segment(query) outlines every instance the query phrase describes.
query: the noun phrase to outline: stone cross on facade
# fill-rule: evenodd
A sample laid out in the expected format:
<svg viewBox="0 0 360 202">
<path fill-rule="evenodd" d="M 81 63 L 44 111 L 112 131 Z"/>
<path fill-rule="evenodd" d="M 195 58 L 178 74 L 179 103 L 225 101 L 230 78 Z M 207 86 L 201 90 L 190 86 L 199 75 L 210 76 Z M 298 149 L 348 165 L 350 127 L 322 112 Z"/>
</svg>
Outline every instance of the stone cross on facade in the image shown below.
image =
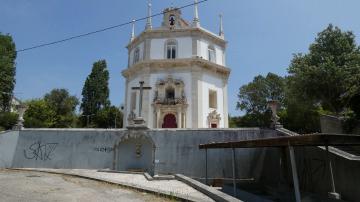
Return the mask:
<svg viewBox="0 0 360 202">
<path fill-rule="evenodd" d="M 169 21 L 171 26 L 174 26 L 175 24 L 175 16 L 173 15 L 171 15 Z"/>
<path fill-rule="evenodd" d="M 143 92 L 145 90 L 149 90 L 152 88 L 150 87 L 144 87 L 144 81 L 141 81 L 139 82 L 140 86 L 138 87 L 132 87 L 133 90 L 138 90 L 140 91 L 139 104 L 139 111 L 138 116 L 141 117 L 142 106 Z"/>
</svg>

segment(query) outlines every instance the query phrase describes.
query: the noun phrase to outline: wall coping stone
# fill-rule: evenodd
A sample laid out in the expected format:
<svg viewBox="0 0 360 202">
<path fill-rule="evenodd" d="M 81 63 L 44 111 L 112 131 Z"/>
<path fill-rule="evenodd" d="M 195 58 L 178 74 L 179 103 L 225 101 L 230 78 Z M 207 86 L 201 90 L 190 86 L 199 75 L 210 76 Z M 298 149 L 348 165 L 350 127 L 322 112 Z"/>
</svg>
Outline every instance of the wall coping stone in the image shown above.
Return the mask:
<svg viewBox="0 0 360 202">
<path fill-rule="evenodd" d="M 253 128 L 195 128 L 176 128 L 172 129 L 168 128 L 152 128 L 144 131 L 261 131 L 262 129 L 255 127 Z M 26 128 L 21 131 L 105 131 L 130 131 L 132 130 L 122 128 L 120 129 L 108 129 L 90 128 Z M 11 131 L 6 131 L 0 132 L 0 134 L 12 131 L 10 130 Z"/>
</svg>

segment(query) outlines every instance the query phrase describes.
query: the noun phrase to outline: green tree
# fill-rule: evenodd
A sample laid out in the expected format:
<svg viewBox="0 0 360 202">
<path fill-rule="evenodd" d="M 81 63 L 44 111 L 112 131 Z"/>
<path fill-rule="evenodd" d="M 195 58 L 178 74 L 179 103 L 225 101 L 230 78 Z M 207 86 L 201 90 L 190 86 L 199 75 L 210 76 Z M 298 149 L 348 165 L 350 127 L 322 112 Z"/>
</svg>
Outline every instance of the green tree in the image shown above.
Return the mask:
<svg viewBox="0 0 360 202">
<path fill-rule="evenodd" d="M 267 106 L 267 102 L 270 100 L 277 100 L 281 103 L 283 103 L 285 94 L 284 92 L 285 84 L 285 79 L 277 75 L 272 73 L 268 73 L 266 77 L 259 75 L 254 78 L 253 81 L 245 85 L 240 88 L 238 96 L 239 100 L 237 103 L 237 109 L 244 110 L 246 111 L 246 114 L 236 121 L 238 127 L 269 127 L 271 120 L 271 114 Z"/>
<path fill-rule="evenodd" d="M 79 103 L 78 99 L 74 96 L 71 96 L 67 90 L 65 89 L 54 89 L 49 93 L 47 93 L 44 97 L 44 99 L 47 105 L 55 112 L 54 123 L 51 127 L 61 128 L 65 128 L 74 127 L 77 119 L 75 112 L 76 107 Z"/>
<path fill-rule="evenodd" d="M 228 117 L 229 123 L 229 128 L 235 128 L 239 127 L 239 123 L 241 119 L 241 117 L 239 116 L 231 116 L 230 113 Z"/>
<path fill-rule="evenodd" d="M 239 118 L 241 119 L 239 120 L 238 121 L 237 126 L 240 127 L 256 127 L 267 128 L 270 126 L 271 122 L 271 114 L 272 114 L 270 110 L 266 110 L 264 113 L 256 112 L 252 113 L 248 113 Z"/>
<path fill-rule="evenodd" d="M 16 48 L 12 38 L 10 35 L 4 35 L 0 33 L 0 111 L 10 111 L 11 104 L 11 100 L 13 95 L 13 91 L 15 84 L 15 79 L 16 69 L 15 65 L 16 53 Z"/>
<path fill-rule="evenodd" d="M 310 45 L 309 54 L 299 54 L 295 55 L 288 69 L 290 84 L 289 88 L 296 90 L 301 97 L 310 101 L 315 104 L 320 104 L 323 109 L 339 114 L 345 107 L 349 106 L 349 102 L 354 96 L 359 94 L 359 90 L 357 86 L 359 85 L 360 50 L 355 41 L 355 35 L 351 32 L 342 32 L 338 27 L 334 27 L 330 24 L 325 30 L 319 33 L 314 43 Z"/>
<path fill-rule="evenodd" d="M 245 85 L 240 88 L 238 96 L 239 100 L 237 103 L 237 108 L 241 110 L 245 110 L 247 114 L 252 113 L 263 113 L 268 110 L 267 103 L 270 100 L 276 100 L 283 104 L 285 94 L 284 93 L 285 81 L 282 77 L 272 73 L 268 73 L 266 77 L 259 75 L 254 78 L 253 81 Z"/>
<path fill-rule="evenodd" d="M 9 130 L 10 129 L 17 123 L 18 115 L 16 113 L 10 112 L 0 112 L 0 130 L 1 132 L 1 128 L 5 130 Z"/>
<path fill-rule="evenodd" d="M 294 89 L 285 88 L 286 95 L 284 102 L 284 107 L 278 113 L 280 120 L 281 124 L 283 124 L 285 128 L 292 130 L 301 134 L 315 132 L 320 132 L 320 113 L 321 107 L 317 105 L 314 105 L 311 101 L 304 99 L 300 93 Z M 287 80 L 287 84 L 291 81 Z"/>
<path fill-rule="evenodd" d="M 76 107 L 78 104 L 78 100 L 75 96 L 71 96 L 66 89 L 54 89 L 48 93 L 41 99 L 37 99 L 31 100 L 26 103 L 28 107 L 24 115 L 25 123 L 24 121 L 24 126 L 28 128 L 65 128 L 74 127 L 76 123 L 77 119 L 75 112 Z"/>
<path fill-rule="evenodd" d="M 109 82 L 109 73 L 107 69 L 106 60 L 101 60 L 94 63 L 91 74 L 87 78 L 84 85 L 82 92 L 82 101 L 81 105 L 82 115 L 82 124 L 86 126 L 86 116 L 92 116 L 97 114 L 99 110 L 103 109 L 110 106 L 109 95 L 108 80 Z M 91 124 L 94 119 L 91 119 Z"/>
<path fill-rule="evenodd" d="M 117 107 L 113 106 L 109 107 L 107 107 L 102 109 L 98 111 L 95 117 L 95 121 L 97 129 L 98 128 L 122 128 L 122 124 L 123 116 L 122 112 Z"/>
<path fill-rule="evenodd" d="M 345 101 L 346 105 L 347 103 L 349 107 L 355 114 L 356 118 L 360 120 L 360 68 L 360 54 L 353 54 L 353 55 L 352 59 L 348 62 L 348 69 L 346 77 L 347 82 L 346 83 L 346 92 L 345 92 L 343 97 Z"/>
<path fill-rule="evenodd" d="M 26 103 L 28 107 L 24 115 L 24 127 L 29 128 L 50 128 L 55 125 L 55 119 L 56 113 L 49 105 L 44 99 L 33 99 L 35 100 L 31 100 Z"/>
</svg>

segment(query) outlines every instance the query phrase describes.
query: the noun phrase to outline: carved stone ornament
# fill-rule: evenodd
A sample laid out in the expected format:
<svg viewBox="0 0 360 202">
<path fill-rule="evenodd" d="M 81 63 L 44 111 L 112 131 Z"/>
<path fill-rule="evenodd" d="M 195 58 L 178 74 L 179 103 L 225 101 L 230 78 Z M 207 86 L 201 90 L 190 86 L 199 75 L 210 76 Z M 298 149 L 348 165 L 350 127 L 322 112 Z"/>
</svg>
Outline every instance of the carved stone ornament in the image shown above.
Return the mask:
<svg viewBox="0 0 360 202">
<path fill-rule="evenodd" d="M 142 155 L 141 150 L 142 144 L 141 143 L 137 143 L 135 146 L 135 148 L 136 158 L 140 158 Z"/>
<path fill-rule="evenodd" d="M 168 75 L 166 79 L 162 79 L 157 81 L 156 85 L 158 86 L 156 87 L 163 86 L 169 86 L 167 85 L 179 86 L 183 87 L 184 86 L 184 82 L 183 81 L 179 79 L 175 79 L 170 75 Z"/>
<path fill-rule="evenodd" d="M 134 111 L 131 111 L 128 116 L 127 119 L 129 125 L 133 125 L 134 124 L 134 120 L 136 117 L 136 115 Z"/>
<path fill-rule="evenodd" d="M 166 79 L 161 79 L 157 81 L 156 86 L 155 96 L 154 97 L 153 104 L 168 105 L 186 105 L 187 103 L 184 90 L 184 82 L 180 79 L 175 79 L 170 75 L 168 75 Z M 174 97 L 170 98 L 166 98 L 166 89 L 169 88 L 173 88 L 174 90 Z"/>
<path fill-rule="evenodd" d="M 217 112 L 215 109 L 214 111 L 210 112 L 207 118 L 209 126 L 210 128 L 211 126 L 211 124 L 215 124 L 219 125 L 220 119 L 221 121 L 221 115 L 218 113 Z"/>
</svg>

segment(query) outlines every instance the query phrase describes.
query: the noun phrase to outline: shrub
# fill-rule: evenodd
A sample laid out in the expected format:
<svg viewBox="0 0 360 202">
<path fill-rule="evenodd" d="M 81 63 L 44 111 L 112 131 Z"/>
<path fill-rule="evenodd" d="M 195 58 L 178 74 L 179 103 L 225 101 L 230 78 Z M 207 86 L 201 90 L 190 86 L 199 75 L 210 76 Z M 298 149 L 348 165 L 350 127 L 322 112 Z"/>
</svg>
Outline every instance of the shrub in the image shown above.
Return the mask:
<svg viewBox="0 0 360 202">
<path fill-rule="evenodd" d="M 4 129 L 6 130 L 8 130 L 10 129 L 17 123 L 18 115 L 18 114 L 10 112 L 1 112 L 0 115 L 0 131 L 2 127 Z"/>
</svg>

